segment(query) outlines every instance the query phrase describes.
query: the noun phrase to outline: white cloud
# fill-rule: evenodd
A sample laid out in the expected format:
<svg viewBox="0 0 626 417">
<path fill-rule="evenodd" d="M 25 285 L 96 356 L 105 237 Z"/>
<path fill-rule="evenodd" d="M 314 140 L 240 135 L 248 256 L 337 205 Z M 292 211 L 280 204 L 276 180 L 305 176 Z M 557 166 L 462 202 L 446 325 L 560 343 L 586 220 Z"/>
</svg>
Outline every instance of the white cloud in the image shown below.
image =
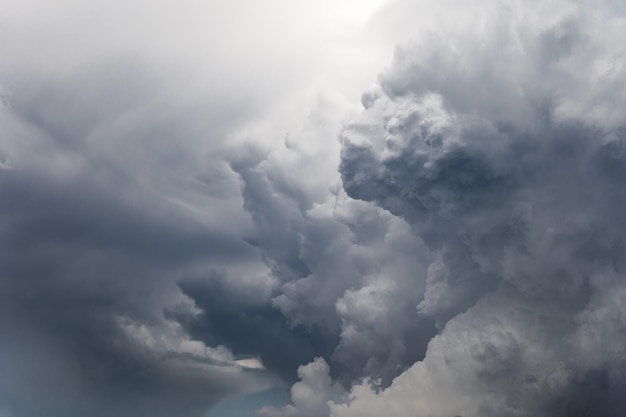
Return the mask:
<svg viewBox="0 0 626 417">
<path fill-rule="evenodd" d="M 294 405 L 287 405 L 281 408 L 268 407 L 260 409 L 259 414 L 266 417 L 304 416 L 309 417 L 323 416 L 328 415 L 330 401 L 339 401 L 347 394 L 340 384 L 333 382 L 329 374 L 329 367 L 324 359 L 319 357 L 314 359 L 311 363 L 299 367 L 298 371 L 298 375 L 301 380 L 292 386 L 291 391 L 291 399 Z"/>
</svg>

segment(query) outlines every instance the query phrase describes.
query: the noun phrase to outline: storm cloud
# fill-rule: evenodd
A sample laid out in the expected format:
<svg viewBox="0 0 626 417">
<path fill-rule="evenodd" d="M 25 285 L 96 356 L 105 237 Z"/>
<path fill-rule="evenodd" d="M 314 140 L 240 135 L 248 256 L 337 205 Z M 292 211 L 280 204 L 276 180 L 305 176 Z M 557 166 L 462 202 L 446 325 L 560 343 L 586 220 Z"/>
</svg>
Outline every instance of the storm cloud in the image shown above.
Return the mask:
<svg viewBox="0 0 626 417">
<path fill-rule="evenodd" d="M 291 387 L 291 404 L 263 407 L 257 412 L 266 417 L 433 416 L 608 417 L 624 415 L 626 264 L 626 130 L 624 93 L 626 14 L 616 2 L 442 2 L 436 6 L 420 2 L 293 2 L 274 0 L 265 5 L 240 0 L 231 5 L 190 1 L 176 7 L 166 2 L 109 3 L 61 0 L 54 6 L 9 2 L 0 33 L 0 46 L 8 52 L 0 68 L 0 416 L 202 416 L 222 400 L 273 387 Z"/>
<path fill-rule="evenodd" d="M 164 121 L 162 127 L 120 123 L 116 128 L 99 123 L 102 113 L 114 118 L 119 108 L 89 108 L 90 102 L 75 105 L 65 86 L 52 85 L 45 93 L 15 83 L 10 103 L 2 108 L 6 167 L 1 174 L 2 245 L 2 398 L 14 415 L 82 415 L 97 412 L 101 415 L 173 415 L 179 410 L 194 416 L 221 397 L 246 387 L 270 386 L 264 375 L 245 375 L 229 353 L 195 348 L 181 329 L 163 318 L 163 307 L 193 308 L 180 294 L 175 283 L 183 270 L 211 262 L 220 265 L 253 263 L 257 256 L 227 227 L 208 227 L 190 215 L 181 214 L 174 196 L 166 192 L 177 184 L 176 168 L 164 160 L 177 157 L 174 150 L 150 151 L 136 139 L 162 129 L 180 130 L 176 120 Z M 124 91 L 131 100 L 150 100 L 139 91 Z M 118 80 L 109 86 L 96 75 L 93 81 L 104 89 L 116 89 Z M 232 205 L 223 198 L 214 198 L 216 211 Z M 159 165 L 163 178 L 154 177 L 152 164 Z M 113 140 L 102 143 L 99 135 Z M 142 155 L 150 161 L 141 165 Z M 88 119 L 95 116 L 96 127 Z M 132 149 L 144 149 L 134 155 Z"/>
<path fill-rule="evenodd" d="M 378 394 L 365 383 L 354 387 L 349 402 L 330 404 L 331 416 L 397 415 L 534 416 L 622 415 L 624 408 L 622 396 L 624 362 L 618 334 L 610 332 L 621 309 L 615 297 L 623 291 L 624 236 L 624 125 L 612 109 L 624 107 L 623 96 L 614 93 L 624 78 L 622 48 L 606 40 L 622 37 L 625 21 L 619 11 L 606 4 L 600 11 L 558 3 L 533 7 L 496 5 L 482 12 L 477 27 L 445 30 L 399 47 L 392 66 L 380 76 L 380 86 L 364 95 L 364 114 L 343 132 L 341 173 L 348 196 L 371 202 L 406 220 L 436 258 L 428 267 L 424 297 L 416 306 L 416 315 L 436 318 L 442 332 L 431 340 L 425 356 Z"/>
<path fill-rule="evenodd" d="M 351 106 L 343 95 L 320 87 L 328 78 L 318 75 L 331 67 L 329 57 L 337 51 L 325 51 L 331 27 L 311 32 L 329 18 L 307 3 L 296 7 L 282 0 L 260 8 L 252 2 L 204 5 L 193 1 L 175 7 L 167 2 L 110 3 L 61 1 L 54 4 L 5 3 L 0 42 L 5 53 L 0 68 L 0 214 L 0 411 L 8 416 L 151 415 L 201 415 L 225 398 L 294 381 L 298 367 L 323 354 L 330 357 L 338 338 L 338 319 L 333 327 L 299 327 L 272 302 L 282 285 L 309 273 L 295 252 L 294 236 L 286 232 L 270 242 L 290 199 L 273 202 L 266 191 L 279 183 L 255 177 L 254 167 L 288 142 L 283 136 L 310 117 L 318 135 L 326 137 L 334 158 L 314 168 L 324 173 L 297 196 L 304 208 L 328 193 L 327 177 L 337 178 L 339 120 L 315 120 L 316 114 L 344 114 Z M 341 18 L 346 10 L 333 8 L 333 19 Z M 302 186 L 284 183 L 292 193 Z M 319 95 L 319 103 L 320 111 L 310 110 Z M 248 68 L 255 68 L 258 76 L 250 76 Z"/>
</svg>

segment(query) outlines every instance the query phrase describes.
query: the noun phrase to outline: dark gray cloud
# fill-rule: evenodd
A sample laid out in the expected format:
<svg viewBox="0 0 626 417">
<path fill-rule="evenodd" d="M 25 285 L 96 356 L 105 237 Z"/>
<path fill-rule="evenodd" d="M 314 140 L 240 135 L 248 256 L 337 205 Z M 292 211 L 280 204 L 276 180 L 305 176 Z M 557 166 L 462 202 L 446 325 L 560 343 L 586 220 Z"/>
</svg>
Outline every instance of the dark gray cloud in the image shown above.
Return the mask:
<svg viewBox="0 0 626 417">
<path fill-rule="evenodd" d="M 399 48 L 392 67 L 380 76 L 380 88 L 364 95 L 365 112 L 344 131 L 341 170 L 344 187 L 350 197 L 370 201 L 407 221 L 436 257 L 428 268 L 423 300 L 417 304 L 417 314 L 436 318 L 443 330 L 430 342 L 424 360 L 416 363 L 379 394 L 364 384 L 353 387 L 350 402 L 331 404 L 332 416 L 405 415 L 521 416 L 620 415 L 625 411 L 619 392 L 623 384 L 624 362 L 617 344 L 621 337 L 603 330 L 617 325 L 610 317 L 620 309 L 605 296 L 622 292 L 624 222 L 623 210 L 624 124 L 604 109 L 623 105 L 623 100 L 605 88 L 619 84 L 624 75 L 617 57 L 621 50 L 602 42 L 623 32 L 623 16 L 608 17 L 614 10 L 602 9 L 613 34 L 600 31 L 598 19 L 587 16 L 586 6 L 571 8 L 551 3 L 553 19 L 545 19 L 525 8 L 499 6 L 485 9 L 482 29 L 444 30 Z M 604 64 L 615 70 L 597 72 Z"/>
<path fill-rule="evenodd" d="M 288 383 L 296 380 L 295 370 L 302 364 L 308 363 L 317 355 L 330 355 L 339 338 L 324 328 L 315 327 L 309 328 L 291 326 L 287 319 L 271 303 L 271 299 L 260 297 L 258 293 L 253 293 L 228 284 L 228 277 L 209 276 L 202 279 L 185 279 L 181 281 L 180 286 L 183 293 L 192 299 L 203 312 L 193 318 L 188 315 L 175 316 L 193 337 L 202 340 L 208 345 L 224 344 L 230 348 L 235 355 L 248 355 L 258 356 L 264 365 L 276 373 Z"/>
<path fill-rule="evenodd" d="M 398 45 L 392 63 L 362 97 L 359 110 L 336 89 L 355 63 L 335 78 L 328 75 L 363 52 L 344 39 L 326 50 L 320 36 L 337 37 L 308 2 L 303 12 L 283 0 L 272 0 L 285 16 L 243 0 L 234 6 L 185 4 L 178 9 L 159 3 L 147 14 L 145 1 L 126 7 L 96 2 L 87 7 L 61 0 L 62 13 L 15 4 L 4 24 L 1 45 L 15 52 L 0 65 L 0 276 L 0 415 L 19 416 L 200 416 L 223 398 L 290 382 L 293 405 L 260 410 L 264 416 L 585 416 L 623 415 L 624 357 L 625 192 L 624 49 L 614 40 L 624 38 L 623 10 L 609 2 L 572 4 L 556 1 L 506 5 L 487 2 L 444 3 L 434 12 L 415 2 L 391 2 L 364 27 L 381 36 L 374 51 L 391 38 L 427 28 L 412 41 Z M 341 91 L 363 88 L 356 80 Z"/>
<path fill-rule="evenodd" d="M 72 167 L 76 159 L 90 159 L 89 149 L 65 150 L 63 145 L 54 144 L 54 134 L 40 128 L 47 137 L 22 139 L 46 141 L 52 151 L 46 155 L 29 154 L 24 162 L 19 155 L 10 159 L 14 167 L 3 171 L 0 180 L 2 224 L 2 279 L 0 300 L 2 343 L 2 401 L 15 416 L 62 415 L 170 415 L 181 412 L 185 415 L 199 415 L 225 395 L 265 386 L 270 382 L 263 373 L 249 375 L 227 357 L 218 365 L 202 361 L 214 357 L 211 351 L 186 357 L 170 356 L 187 350 L 180 346 L 161 346 L 169 339 L 184 341 L 186 337 L 181 330 L 169 335 L 163 333 L 173 325 L 165 320 L 161 309 L 185 302 L 175 284 L 182 271 L 210 263 L 221 265 L 254 263 L 258 256 L 240 237 L 224 228 L 208 228 L 197 220 L 173 210 L 173 205 L 143 188 L 125 173 L 100 164 L 82 161 Z M 143 334 L 134 335 L 124 323 L 142 323 L 155 334 L 160 347 L 144 346 Z M 61 169 L 76 170 L 70 174 L 59 172 L 54 164 L 64 158 Z M 29 158 L 40 159 L 37 166 L 28 166 Z M 19 114 L 19 109 L 12 108 L 12 115 Z"/>
<path fill-rule="evenodd" d="M 424 354 L 426 343 L 435 332 L 432 318 L 404 321 L 403 316 L 414 315 L 415 304 L 422 298 L 424 288 L 418 278 L 425 265 L 425 250 L 421 242 L 411 235 L 404 222 L 377 208 L 347 198 L 341 189 L 332 194 L 320 187 L 318 182 L 307 183 L 308 172 L 286 169 L 304 164 L 325 165 L 329 146 L 337 148 L 337 142 L 330 142 L 309 150 L 309 154 L 286 146 L 267 156 L 260 155 L 233 162 L 232 166 L 240 175 L 245 208 L 250 213 L 254 226 L 245 239 L 259 249 L 274 281 L 269 287 L 254 282 L 230 284 L 228 274 L 217 274 L 217 278 L 193 277 L 181 283 L 181 288 L 206 313 L 186 321 L 190 333 L 209 343 L 219 333 L 238 354 L 259 353 L 264 364 L 288 380 L 295 380 L 297 367 L 320 357 L 333 365 L 333 376 L 348 384 L 355 378 L 367 375 L 380 379 L 383 385 L 389 384 L 392 378 Z M 335 171 L 317 180 L 331 189 L 338 180 Z M 322 106 L 310 116 L 312 120 L 323 119 L 334 108 Z M 308 127 L 300 135 L 312 135 Z M 219 286 L 221 290 L 209 290 L 213 286 Z M 311 125 L 313 132 L 321 127 Z"/>
<path fill-rule="evenodd" d="M 174 95 L 162 68 L 156 68 L 143 57 L 90 58 L 68 54 L 60 58 L 71 60 L 56 73 L 50 63 L 41 61 L 41 67 L 31 67 L 15 58 L 7 60 L 0 70 L 8 86 L 0 113 L 3 130 L 0 181 L 0 270 L 1 354 L 0 403 L 10 416 L 149 415 L 180 415 L 199 416 L 224 397 L 270 386 L 277 380 L 265 370 L 251 370 L 218 341 L 210 347 L 193 340 L 163 309 L 190 311 L 196 309 L 176 285 L 182 275 L 207 268 L 230 268 L 234 272 L 263 267 L 259 253 L 240 237 L 250 222 L 242 207 L 237 176 L 223 159 L 224 149 L 219 140 L 252 109 L 239 104 L 236 114 L 226 100 L 207 117 L 203 105 L 190 112 L 195 98 Z"/>
<path fill-rule="evenodd" d="M 316 224 L 305 224 L 304 213 L 329 196 L 328 189 L 337 176 L 339 118 L 351 106 L 341 94 L 333 93 L 313 104 L 313 114 L 308 120 L 300 113 L 311 111 L 305 95 L 319 88 L 318 74 L 327 70 L 328 54 L 317 29 L 329 16 L 315 11 L 319 2 L 295 6 L 280 0 L 272 3 L 286 13 L 276 14 L 245 0 L 231 6 L 140 2 L 130 5 L 96 2 L 86 5 L 64 0 L 54 5 L 31 5 L 12 2 L 2 20 L 0 47 L 8 53 L 0 66 L 0 254 L 0 369 L 0 412 L 11 416 L 144 415 L 200 415 L 222 399 L 295 379 L 298 367 L 321 355 L 330 359 L 340 337 L 341 322 L 334 312 L 334 302 L 358 276 L 353 270 L 347 282 L 340 280 L 301 308 L 298 300 L 308 294 L 295 284 L 311 274 L 316 265 L 302 255 L 300 233 L 314 235 Z M 284 156 L 283 137 L 304 119 L 303 137 L 285 140 L 292 156 L 274 158 L 275 148 Z M 318 238 L 310 241 L 312 253 L 333 238 L 327 232 L 337 224 L 328 222 Z M 313 171 L 294 178 L 284 174 L 296 163 Z M 333 144 L 310 149 L 307 142 L 327 137 Z M 284 218 L 289 217 L 293 227 L 284 228 Z"/>
</svg>

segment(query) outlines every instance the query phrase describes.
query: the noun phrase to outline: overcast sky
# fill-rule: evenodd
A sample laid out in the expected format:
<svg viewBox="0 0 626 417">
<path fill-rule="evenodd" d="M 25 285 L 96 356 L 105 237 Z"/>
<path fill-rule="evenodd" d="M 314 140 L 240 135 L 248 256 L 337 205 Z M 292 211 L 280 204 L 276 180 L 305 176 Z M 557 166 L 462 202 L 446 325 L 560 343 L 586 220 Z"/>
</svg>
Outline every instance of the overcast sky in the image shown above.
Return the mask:
<svg viewBox="0 0 626 417">
<path fill-rule="evenodd" d="M 620 417 L 626 414 L 626 89 L 626 9 L 617 1 L 374 0 L 48 1 L 0 0 L 0 279 L 0 417 L 254 417 Z"/>
</svg>

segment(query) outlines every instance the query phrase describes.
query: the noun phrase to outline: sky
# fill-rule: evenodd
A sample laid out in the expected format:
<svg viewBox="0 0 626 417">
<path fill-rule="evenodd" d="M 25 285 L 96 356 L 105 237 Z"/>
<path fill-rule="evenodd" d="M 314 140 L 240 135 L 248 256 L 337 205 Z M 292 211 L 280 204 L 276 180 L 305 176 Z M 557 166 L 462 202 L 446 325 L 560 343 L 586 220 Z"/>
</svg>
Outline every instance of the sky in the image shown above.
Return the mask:
<svg viewBox="0 0 626 417">
<path fill-rule="evenodd" d="M 268 0 L 152 1 L 0 0 L 0 273 L 0 417 L 379 417 L 622 417 L 626 407 L 626 177 L 626 8 L 615 0 L 467 0 Z"/>
</svg>

